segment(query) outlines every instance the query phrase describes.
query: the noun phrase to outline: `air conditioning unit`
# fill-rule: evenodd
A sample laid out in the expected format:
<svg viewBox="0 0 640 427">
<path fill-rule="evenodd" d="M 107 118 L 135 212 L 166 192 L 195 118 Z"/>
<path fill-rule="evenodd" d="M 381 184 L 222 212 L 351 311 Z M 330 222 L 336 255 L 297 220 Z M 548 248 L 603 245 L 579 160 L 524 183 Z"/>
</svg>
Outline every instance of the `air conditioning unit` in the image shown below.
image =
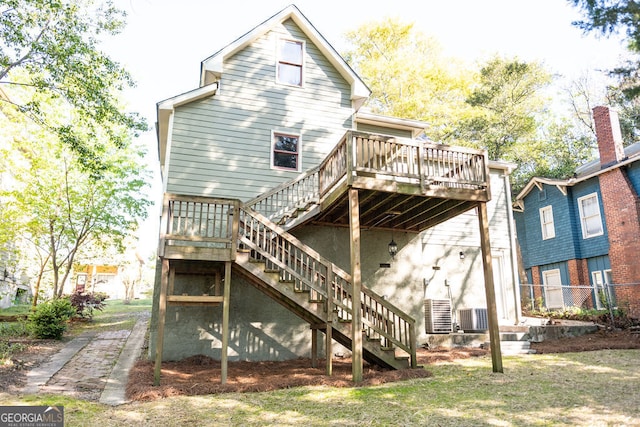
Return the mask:
<svg viewBox="0 0 640 427">
<path fill-rule="evenodd" d="M 488 316 L 486 308 L 466 308 L 458 310 L 458 318 L 460 329 L 467 332 L 474 331 L 484 331 L 488 330 Z"/>
<path fill-rule="evenodd" d="M 451 301 L 447 299 L 424 299 L 425 323 L 425 327 L 426 333 L 452 333 Z"/>
</svg>

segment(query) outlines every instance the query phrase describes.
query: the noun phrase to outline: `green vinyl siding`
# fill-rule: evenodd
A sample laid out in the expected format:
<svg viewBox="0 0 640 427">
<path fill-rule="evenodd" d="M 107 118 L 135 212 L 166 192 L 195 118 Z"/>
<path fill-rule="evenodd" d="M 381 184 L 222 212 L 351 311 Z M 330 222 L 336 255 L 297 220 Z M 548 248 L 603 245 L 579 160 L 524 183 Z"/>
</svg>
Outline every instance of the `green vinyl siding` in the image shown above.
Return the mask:
<svg viewBox="0 0 640 427">
<path fill-rule="evenodd" d="M 350 86 L 290 19 L 225 61 L 223 74 L 218 92 L 215 96 L 177 107 L 174 114 L 166 191 L 181 194 L 237 198 L 247 200 L 319 164 L 351 126 L 352 108 L 350 98 Z M 276 83 L 275 75 L 276 59 L 276 43 L 280 36 L 305 42 L 304 87 L 287 86 Z M 273 131 L 300 135 L 300 172 L 271 169 L 271 140 Z"/>
</svg>

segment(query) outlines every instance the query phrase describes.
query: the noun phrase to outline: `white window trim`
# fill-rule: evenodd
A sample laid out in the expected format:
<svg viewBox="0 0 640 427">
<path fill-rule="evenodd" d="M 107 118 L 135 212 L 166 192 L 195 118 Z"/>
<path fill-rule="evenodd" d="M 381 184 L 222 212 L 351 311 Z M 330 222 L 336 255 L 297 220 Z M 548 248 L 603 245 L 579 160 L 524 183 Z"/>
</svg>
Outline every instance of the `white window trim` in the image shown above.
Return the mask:
<svg viewBox="0 0 640 427">
<path fill-rule="evenodd" d="M 555 237 L 555 223 L 554 221 L 552 205 L 549 205 L 539 209 L 540 223 L 541 225 L 542 239 L 545 240 L 551 239 Z M 551 220 L 548 224 L 544 222 L 544 211 L 549 211 Z M 546 229 L 550 228 L 550 232 L 547 234 Z"/>
<path fill-rule="evenodd" d="M 603 235 L 604 231 L 600 209 L 598 194 L 595 192 L 578 198 L 577 200 L 583 239 L 586 239 Z M 597 207 L 597 216 L 599 220 L 600 224 L 600 232 L 593 234 L 588 234 L 585 221 L 585 217 L 583 211 L 582 204 L 582 200 L 588 199 L 591 198 L 595 198 Z"/>
<path fill-rule="evenodd" d="M 274 170 L 286 171 L 293 172 L 301 172 L 302 154 L 302 138 L 300 134 L 295 132 L 276 130 L 271 130 L 270 156 L 270 168 Z M 296 137 L 298 138 L 297 153 L 297 168 L 293 169 L 276 166 L 274 163 L 274 157 L 275 151 L 274 147 L 276 135 L 283 135 Z"/>
<path fill-rule="evenodd" d="M 275 69 L 275 80 L 276 84 L 286 86 L 297 88 L 301 88 L 305 86 L 306 66 L 306 42 L 303 40 L 299 40 L 294 38 L 286 37 L 279 37 L 276 42 Z M 299 43 L 301 44 L 302 53 L 301 76 L 301 81 L 300 85 L 294 85 L 280 81 L 279 76 L 280 53 L 280 49 L 281 43 L 286 41 L 290 42 Z"/>
</svg>

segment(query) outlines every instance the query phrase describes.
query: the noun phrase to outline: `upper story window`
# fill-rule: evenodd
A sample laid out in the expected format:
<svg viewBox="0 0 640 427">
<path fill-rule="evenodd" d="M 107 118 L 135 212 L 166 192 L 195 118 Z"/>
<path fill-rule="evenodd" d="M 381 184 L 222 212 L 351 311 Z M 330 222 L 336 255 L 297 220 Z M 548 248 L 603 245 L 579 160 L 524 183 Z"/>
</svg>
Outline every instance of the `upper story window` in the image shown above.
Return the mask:
<svg viewBox="0 0 640 427">
<path fill-rule="evenodd" d="M 582 234 L 584 239 L 604 234 L 603 233 L 603 229 L 597 193 L 593 193 L 579 198 L 578 199 L 578 204 L 580 217 L 582 228 Z"/>
<path fill-rule="evenodd" d="M 272 165 L 274 168 L 298 171 L 300 170 L 299 154 L 300 144 L 300 137 L 297 135 L 280 133 L 274 132 L 272 140 Z"/>
<path fill-rule="evenodd" d="M 304 43 L 300 41 L 297 41 L 281 39 L 279 42 L 277 70 L 277 79 L 278 83 L 296 86 L 302 86 L 303 76 L 303 59 Z"/>
<path fill-rule="evenodd" d="M 540 220 L 541 224 L 542 236 L 543 240 L 550 239 L 555 237 L 555 228 L 554 223 L 552 206 L 550 205 L 539 209 L 540 215 Z"/>
</svg>

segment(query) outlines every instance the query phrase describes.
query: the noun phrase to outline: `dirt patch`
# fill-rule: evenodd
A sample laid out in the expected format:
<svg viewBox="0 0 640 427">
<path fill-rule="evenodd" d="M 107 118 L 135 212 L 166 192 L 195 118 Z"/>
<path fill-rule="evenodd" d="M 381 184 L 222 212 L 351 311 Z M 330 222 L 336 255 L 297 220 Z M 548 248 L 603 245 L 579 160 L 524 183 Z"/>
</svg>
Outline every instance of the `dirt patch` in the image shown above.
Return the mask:
<svg viewBox="0 0 640 427">
<path fill-rule="evenodd" d="M 551 353 L 576 352 L 611 349 L 640 349 L 640 333 L 634 333 L 628 329 L 615 331 L 600 330 L 594 333 L 575 337 L 569 337 L 560 339 L 548 340 L 538 343 L 531 343 L 531 348 L 540 354 Z"/>
<path fill-rule="evenodd" d="M 26 376 L 28 371 L 38 366 L 63 348 L 68 342 L 64 340 L 52 340 L 23 339 L 19 340 L 13 340 L 8 344 L 14 346 L 18 345 L 24 348 L 24 350 L 14 353 L 9 360 L 4 360 L 0 365 L 0 392 L 6 392 L 12 394 L 18 394 L 21 389 L 26 385 Z"/>
</svg>

